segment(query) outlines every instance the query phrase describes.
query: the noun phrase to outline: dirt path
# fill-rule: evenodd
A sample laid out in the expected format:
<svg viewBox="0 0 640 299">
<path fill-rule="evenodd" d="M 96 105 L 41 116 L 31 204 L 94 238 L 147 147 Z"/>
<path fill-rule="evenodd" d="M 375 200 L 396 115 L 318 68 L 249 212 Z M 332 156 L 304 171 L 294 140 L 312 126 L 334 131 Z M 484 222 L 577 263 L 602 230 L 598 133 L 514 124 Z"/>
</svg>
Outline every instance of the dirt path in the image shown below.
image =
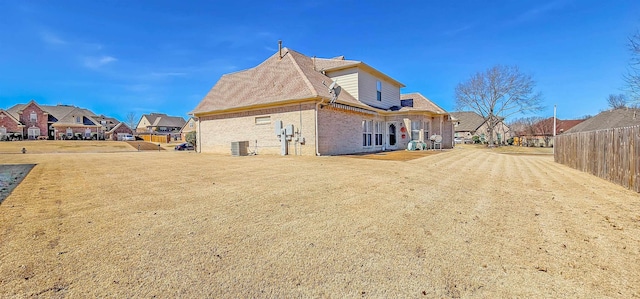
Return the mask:
<svg viewBox="0 0 640 299">
<path fill-rule="evenodd" d="M 17 163 L 38 164 L 0 207 L 0 297 L 53 296 L 87 297 L 102 296 L 129 297 L 416 297 L 640 297 L 640 195 L 618 186 L 553 162 L 551 155 L 508 155 L 488 150 L 461 148 L 405 162 L 333 157 L 231 157 L 169 151 L 100 154 L 0 155 L 0 164 Z"/>
</svg>

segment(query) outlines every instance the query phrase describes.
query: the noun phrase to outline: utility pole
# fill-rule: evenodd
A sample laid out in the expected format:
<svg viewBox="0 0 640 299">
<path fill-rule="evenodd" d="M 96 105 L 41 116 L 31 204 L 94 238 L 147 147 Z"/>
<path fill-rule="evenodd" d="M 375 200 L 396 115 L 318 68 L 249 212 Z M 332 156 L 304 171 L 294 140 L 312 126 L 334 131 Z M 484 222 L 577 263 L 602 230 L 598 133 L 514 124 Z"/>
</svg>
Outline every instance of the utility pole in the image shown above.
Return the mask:
<svg viewBox="0 0 640 299">
<path fill-rule="evenodd" d="M 555 145 L 556 133 L 556 112 L 557 108 L 555 104 L 554 106 L 554 111 L 553 128 L 553 152 L 555 155 L 555 151 L 556 143 Z"/>
</svg>

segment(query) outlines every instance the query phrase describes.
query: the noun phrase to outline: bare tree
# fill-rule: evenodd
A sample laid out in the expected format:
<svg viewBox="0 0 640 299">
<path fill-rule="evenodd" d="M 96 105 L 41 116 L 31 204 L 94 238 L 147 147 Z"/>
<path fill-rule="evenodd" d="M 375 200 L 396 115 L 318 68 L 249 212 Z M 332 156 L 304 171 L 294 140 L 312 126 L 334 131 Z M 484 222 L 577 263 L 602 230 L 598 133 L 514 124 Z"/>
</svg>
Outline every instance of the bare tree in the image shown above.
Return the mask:
<svg viewBox="0 0 640 299">
<path fill-rule="evenodd" d="M 520 145 L 529 146 L 534 146 L 537 139 L 539 133 L 536 125 L 542 121 L 543 121 L 543 117 L 533 116 L 529 117 L 524 117 L 516 119 L 509 125 L 516 129 L 515 133 L 520 140 Z"/>
<path fill-rule="evenodd" d="M 126 123 L 131 129 L 134 133 L 136 130 L 137 120 L 137 116 L 135 112 L 128 112 L 126 116 Z"/>
<path fill-rule="evenodd" d="M 627 100 L 625 95 L 623 94 L 619 94 L 617 95 L 613 94 L 609 94 L 607 101 L 610 108 L 613 109 L 625 108 L 627 104 Z"/>
<path fill-rule="evenodd" d="M 624 77 L 630 92 L 636 102 L 640 102 L 640 31 L 639 31 L 629 38 L 628 46 L 631 53 L 630 65 L 629 66 L 627 72 Z"/>
<path fill-rule="evenodd" d="M 456 97 L 456 105 L 458 110 L 464 110 L 469 108 L 482 116 L 488 124 L 489 146 L 494 145 L 494 131 L 497 124 L 508 117 L 518 113 L 523 113 L 537 111 L 541 110 L 541 93 L 534 91 L 535 82 L 530 75 L 522 73 L 517 66 L 505 66 L 497 65 L 483 72 L 476 73 L 468 81 L 458 84 L 455 91 Z"/>
</svg>

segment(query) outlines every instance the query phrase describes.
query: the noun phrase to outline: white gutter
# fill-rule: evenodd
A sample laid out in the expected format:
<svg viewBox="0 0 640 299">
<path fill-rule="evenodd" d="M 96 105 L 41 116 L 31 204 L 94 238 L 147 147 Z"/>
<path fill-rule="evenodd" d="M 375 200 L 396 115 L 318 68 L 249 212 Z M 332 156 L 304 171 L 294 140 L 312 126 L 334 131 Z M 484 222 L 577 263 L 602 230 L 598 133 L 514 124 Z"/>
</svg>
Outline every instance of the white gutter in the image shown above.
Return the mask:
<svg viewBox="0 0 640 299">
<path fill-rule="evenodd" d="M 315 109 L 315 148 L 317 157 L 322 155 L 319 152 L 319 138 L 318 131 L 319 133 L 318 124 L 318 113 L 320 105 L 323 103 L 324 99 L 321 99 L 320 102 L 317 103 Z"/>
<path fill-rule="evenodd" d="M 199 153 L 201 153 L 201 146 L 202 142 L 201 137 L 201 129 L 200 125 L 201 121 L 199 117 L 197 119 L 198 123 L 197 130 L 197 143 L 196 141 L 197 151 Z"/>
</svg>

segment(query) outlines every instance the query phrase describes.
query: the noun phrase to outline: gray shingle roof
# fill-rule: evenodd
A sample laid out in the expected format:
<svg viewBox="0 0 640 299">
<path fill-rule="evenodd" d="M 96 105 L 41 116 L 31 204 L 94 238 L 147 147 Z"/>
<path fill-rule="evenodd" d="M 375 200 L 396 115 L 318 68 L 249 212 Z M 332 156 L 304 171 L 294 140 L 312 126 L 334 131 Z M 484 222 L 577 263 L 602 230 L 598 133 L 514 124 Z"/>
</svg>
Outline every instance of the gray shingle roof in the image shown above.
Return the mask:
<svg viewBox="0 0 640 299">
<path fill-rule="evenodd" d="M 465 111 L 463 112 L 452 112 L 451 114 L 454 118 L 458 120 L 459 124 L 455 127 L 455 131 L 460 132 L 473 132 L 477 130 L 485 121 L 483 117 L 475 112 L 469 111 Z"/>
<path fill-rule="evenodd" d="M 141 116 L 146 118 L 150 122 L 152 127 L 173 127 L 180 128 L 184 125 L 186 121 L 182 117 L 176 116 L 168 116 L 167 114 L 157 113 L 153 113 L 145 115 Z"/>
<path fill-rule="evenodd" d="M 40 108 L 51 116 L 56 119 L 53 126 L 74 125 L 78 125 L 75 118 L 77 116 L 82 117 L 82 125 L 100 125 L 99 118 L 104 118 L 115 123 L 116 124 L 120 122 L 117 119 L 103 116 L 104 115 L 98 116 L 93 112 L 87 109 L 78 107 L 71 105 L 40 105 L 36 103 Z M 19 119 L 19 115 L 18 112 L 24 109 L 30 102 L 26 104 L 17 104 L 7 110 L 14 118 Z"/>
<path fill-rule="evenodd" d="M 634 108 L 623 108 L 619 109 L 604 111 L 576 125 L 564 133 L 572 133 L 598 130 L 622 127 L 633 126 L 640 125 L 640 109 Z"/>
<path fill-rule="evenodd" d="M 424 110 L 429 111 L 440 114 L 449 114 L 446 111 L 426 97 L 419 93 L 409 93 L 405 94 L 401 94 L 400 97 L 401 100 L 413 99 L 413 107 L 402 107 L 399 111 L 412 110 Z"/>
<path fill-rule="evenodd" d="M 330 99 L 331 95 L 326 85 L 330 84 L 333 80 L 315 69 L 311 58 L 289 49 L 283 48 L 283 56 L 280 60 L 279 54 L 276 53 L 256 67 L 239 72 L 223 75 L 220 79 L 193 111 L 193 113 L 201 113 L 267 104 L 307 99 L 318 98 Z M 365 108 L 369 106 L 360 102 L 343 89 L 337 99 L 338 103 L 348 104 Z"/>
</svg>

